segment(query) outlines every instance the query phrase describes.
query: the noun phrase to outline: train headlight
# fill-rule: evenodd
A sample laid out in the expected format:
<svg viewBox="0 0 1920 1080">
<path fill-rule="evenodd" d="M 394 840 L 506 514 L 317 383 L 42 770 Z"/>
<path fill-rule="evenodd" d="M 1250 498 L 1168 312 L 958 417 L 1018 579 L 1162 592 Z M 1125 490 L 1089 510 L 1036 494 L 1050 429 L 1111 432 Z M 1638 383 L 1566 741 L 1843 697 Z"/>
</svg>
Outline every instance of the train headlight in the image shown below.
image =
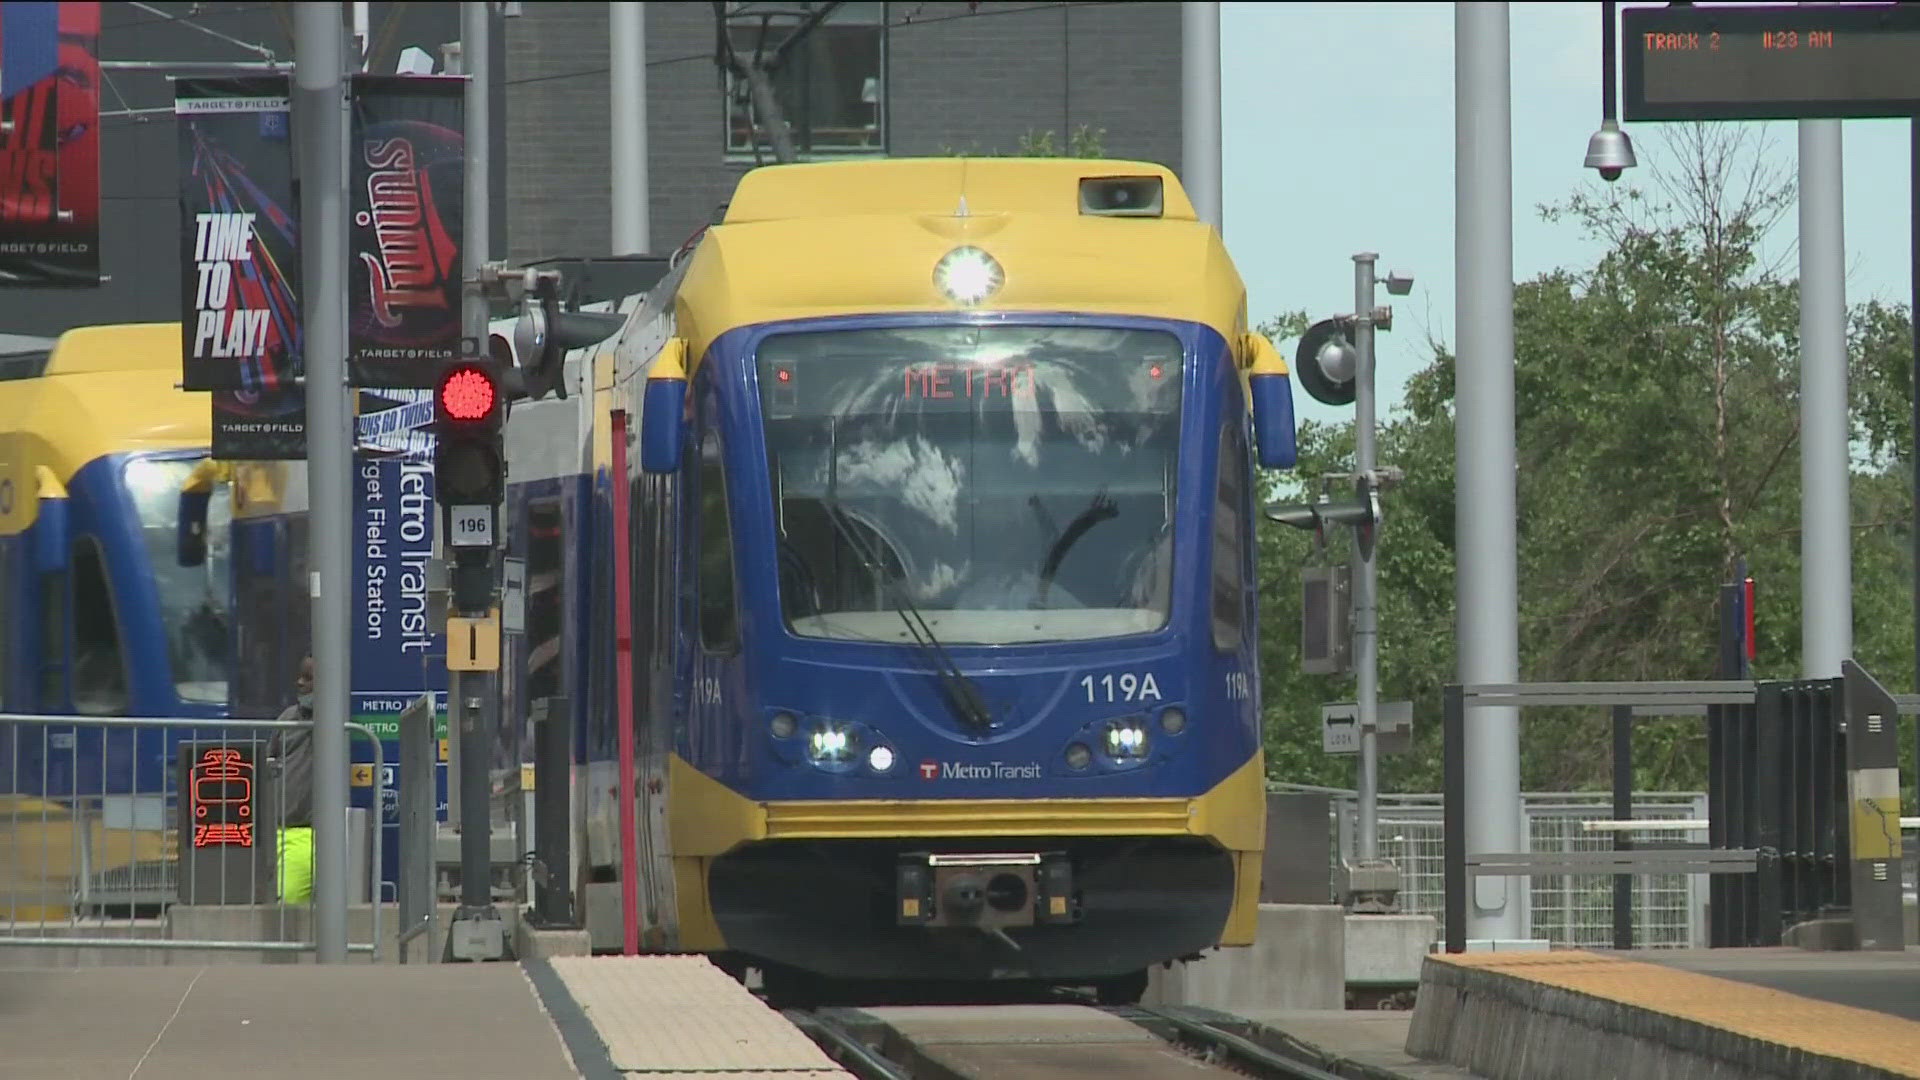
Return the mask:
<svg viewBox="0 0 1920 1080">
<path fill-rule="evenodd" d="M 1163 729 L 1170 735 L 1177 735 L 1184 731 L 1187 725 L 1187 718 L 1182 710 L 1177 707 L 1168 707 L 1160 714 L 1160 722 Z"/>
<path fill-rule="evenodd" d="M 781 712 L 774 715 L 770 724 L 770 729 L 773 736 L 778 739 L 786 739 L 792 737 L 796 730 L 796 719 L 789 713 Z"/>
<path fill-rule="evenodd" d="M 1004 271 L 993 257 L 979 248 L 964 245 L 949 252 L 936 264 L 933 277 L 936 287 L 950 300 L 959 306 L 971 306 L 981 303 L 997 292 L 1004 282 Z"/>
<path fill-rule="evenodd" d="M 1086 745 L 1076 742 L 1067 748 L 1065 756 L 1068 766 L 1075 771 L 1084 770 L 1091 763 L 1091 752 Z"/>
<path fill-rule="evenodd" d="M 818 765 L 829 765 L 842 764 L 854 760 L 857 752 L 857 734 L 850 728 L 830 721 L 812 730 L 807 737 L 806 752 L 809 761 Z"/>
<path fill-rule="evenodd" d="M 890 770 L 895 760 L 894 752 L 888 746 L 880 745 L 872 748 L 868 755 L 868 764 L 875 772 L 884 773 Z"/>
<path fill-rule="evenodd" d="M 1146 726 L 1139 719 L 1115 720 L 1107 726 L 1104 737 L 1104 747 L 1107 754 L 1115 759 L 1137 759 L 1147 757 L 1149 740 Z"/>
</svg>

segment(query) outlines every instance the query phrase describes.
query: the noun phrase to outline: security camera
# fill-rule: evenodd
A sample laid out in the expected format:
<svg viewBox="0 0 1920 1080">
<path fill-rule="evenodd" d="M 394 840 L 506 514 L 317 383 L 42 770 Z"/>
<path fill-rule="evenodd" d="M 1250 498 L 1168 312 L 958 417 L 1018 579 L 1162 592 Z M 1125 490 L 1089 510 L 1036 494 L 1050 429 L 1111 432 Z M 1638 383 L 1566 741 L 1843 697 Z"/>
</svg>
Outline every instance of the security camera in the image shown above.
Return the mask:
<svg viewBox="0 0 1920 1080">
<path fill-rule="evenodd" d="M 1603 180 L 1610 183 L 1618 180 L 1626 169 L 1635 167 L 1637 163 L 1629 137 L 1618 126 L 1616 120 L 1608 119 L 1590 138 L 1584 163 L 1586 167 L 1595 169 Z"/>
</svg>

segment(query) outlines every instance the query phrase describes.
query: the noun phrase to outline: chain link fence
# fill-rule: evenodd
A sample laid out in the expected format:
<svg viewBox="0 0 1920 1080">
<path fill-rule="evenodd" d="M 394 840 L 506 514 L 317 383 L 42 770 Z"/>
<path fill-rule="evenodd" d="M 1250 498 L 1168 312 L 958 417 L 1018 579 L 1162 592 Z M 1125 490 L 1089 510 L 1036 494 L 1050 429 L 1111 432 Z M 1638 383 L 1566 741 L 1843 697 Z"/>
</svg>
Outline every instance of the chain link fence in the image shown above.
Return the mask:
<svg viewBox="0 0 1920 1080">
<path fill-rule="evenodd" d="M 1377 816 L 1379 856 L 1397 864 L 1401 875 L 1400 907 L 1407 913 L 1431 915 L 1444 925 L 1442 797 L 1438 794 L 1382 794 Z M 1533 877 L 1522 902 L 1522 936 L 1568 947 L 1612 948 L 1613 877 L 1603 875 L 1544 875 Z M 1694 948 L 1708 945 L 1706 875 L 1660 874 L 1633 878 L 1635 945 L 1649 948 Z M 1613 819 L 1611 793 L 1530 793 L 1522 796 L 1526 852 L 1551 853 L 1611 850 L 1614 833 L 1586 830 L 1581 822 Z M 1333 870 L 1357 849 L 1358 805 L 1354 791 L 1274 784 L 1273 791 L 1311 791 L 1331 797 Z M 1633 795 L 1634 819 L 1706 820 L 1707 796 L 1699 792 L 1644 792 Z M 1633 830 L 1628 837 L 1635 843 L 1706 842 L 1706 829 Z"/>
</svg>

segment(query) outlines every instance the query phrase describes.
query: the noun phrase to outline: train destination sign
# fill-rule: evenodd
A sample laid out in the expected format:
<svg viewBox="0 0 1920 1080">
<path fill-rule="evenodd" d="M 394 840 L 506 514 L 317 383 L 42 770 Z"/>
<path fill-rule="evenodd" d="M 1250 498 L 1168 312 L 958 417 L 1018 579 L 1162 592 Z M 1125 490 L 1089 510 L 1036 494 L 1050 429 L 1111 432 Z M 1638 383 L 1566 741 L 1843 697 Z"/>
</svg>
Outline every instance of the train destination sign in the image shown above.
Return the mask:
<svg viewBox="0 0 1920 1080">
<path fill-rule="evenodd" d="M 1883 3 L 1836 6 L 1702 7 L 1629 8 L 1622 12 L 1623 121 L 1738 120 L 1904 117 L 1920 115 L 1920 5 Z"/>
</svg>

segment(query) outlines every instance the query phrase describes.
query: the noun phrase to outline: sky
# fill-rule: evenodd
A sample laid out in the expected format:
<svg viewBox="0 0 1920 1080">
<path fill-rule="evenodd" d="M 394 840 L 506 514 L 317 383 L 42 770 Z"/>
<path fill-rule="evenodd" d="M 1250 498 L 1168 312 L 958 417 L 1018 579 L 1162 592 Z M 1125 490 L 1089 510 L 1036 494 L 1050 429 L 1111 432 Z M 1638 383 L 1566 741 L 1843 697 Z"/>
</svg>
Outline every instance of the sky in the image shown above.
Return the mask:
<svg viewBox="0 0 1920 1080">
<path fill-rule="evenodd" d="M 1316 318 L 1353 310 L 1353 253 L 1378 252 L 1380 274 L 1401 270 L 1415 278 L 1410 296 L 1389 297 L 1381 286 L 1375 302 L 1394 306 L 1394 330 L 1379 335 L 1378 382 L 1382 420 L 1398 405 L 1406 377 L 1426 364 L 1428 335 L 1450 345 L 1455 339 L 1453 3 L 1222 3 L 1223 235 L 1248 287 L 1249 318 L 1255 322 L 1301 308 Z M 1524 280 L 1557 267 L 1589 266 L 1601 250 L 1572 223 L 1544 223 L 1535 208 L 1601 182 L 1582 165 L 1587 139 L 1600 124 L 1600 3 L 1512 3 L 1510 8 L 1515 279 Z M 1905 303 L 1910 291 L 1910 121 L 1845 120 L 1843 135 L 1848 305 L 1875 298 Z M 1624 124 L 1640 162 L 1619 183 L 1644 182 L 1672 124 Z M 1743 123 L 1770 143 L 1770 158 L 1791 177 L 1796 167 L 1796 123 Z M 1302 420 L 1351 419 L 1353 409 L 1326 406 L 1299 392 L 1295 407 Z M 1791 254 L 1797 219 L 1789 212 L 1768 247 Z M 1275 342 L 1291 365 L 1294 341 Z"/>
</svg>

